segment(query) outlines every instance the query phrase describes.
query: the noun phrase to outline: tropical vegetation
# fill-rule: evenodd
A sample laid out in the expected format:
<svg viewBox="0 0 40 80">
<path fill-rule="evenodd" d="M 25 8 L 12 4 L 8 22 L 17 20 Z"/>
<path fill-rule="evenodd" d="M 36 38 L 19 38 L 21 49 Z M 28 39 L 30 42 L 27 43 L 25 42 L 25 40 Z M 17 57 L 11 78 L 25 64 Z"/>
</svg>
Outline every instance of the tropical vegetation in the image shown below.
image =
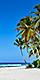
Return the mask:
<svg viewBox="0 0 40 80">
<path fill-rule="evenodd" d="M 38 58 L 40 56 L 40 4 L 37 5 L 33 8 L 36 9 L 36 11 L 33 11 L 31 12 L 31 15 L 27 16 L 21 19 L 17 25 L 16 29 L 19 33 L 16 35 L 16 39 L 14 43 L 15 45 L 17 45 L 20 49 L 21 50 L 21 53 L 23 57 L 23 51 L 24 49 L 27 49 L 27 51 L 29 56 L 29 58 L 33 55 L 34 56 L 36 55 L 36 58 Z M 40 61 L 39 60 L 35 61 L 32 64 L 34 64 L 36 68 L 37 67 L 37 65 L 39 65 L 39 67 L 40 67 L 39 63 L 40 64 Z M 24 60 L 26 64 L 26 59 L 24 58 Z M 30 67 L 30 65 L 29 66 Z M 37 63 L 38 63 L 38 64 Z M 32 67 L 32 66 L 31 67 Z"/>
</svg>

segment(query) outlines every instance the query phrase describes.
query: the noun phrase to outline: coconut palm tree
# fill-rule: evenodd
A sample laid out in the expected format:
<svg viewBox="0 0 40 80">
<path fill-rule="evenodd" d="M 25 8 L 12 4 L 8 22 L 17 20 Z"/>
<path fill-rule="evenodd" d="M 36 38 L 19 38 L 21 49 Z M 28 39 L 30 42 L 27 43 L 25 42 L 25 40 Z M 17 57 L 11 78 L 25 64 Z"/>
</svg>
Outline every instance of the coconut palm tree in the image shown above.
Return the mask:
<svg viewBox="0 0 40 80">
<path fill-rule="evenodd" d="M 36 12 L 32 12 L 30 13 L 37 15 L 35 16 L 31 16 L 33 17 L 27 16 L 21 19 L 17 25 L 17 29 L 16 27 L 17 31 L 19 31 L 19 32 L 16 36 L 17 38 L 15 43 L 14 44 L 18 46 L 19 48 L 20 46 L 21 53 L 23 57 L 23 55 L 22 50 L 26 48 L 27 48 L 28 54 L 29 52 L 29 56 L 30 58 L 32 54 L 33 56 L 35 53 L 37 58 L 40 54 L 40 3 L 38 6 L 37 4 L 34 8 L 38 9 L 37 10 Z M 24 61 L 26 61 L 25 59 Z M 29 49 L 30 49 L 30 50 L 29 51 Z"/>
<path fill-rule="evenodd" d="M 33 48 L 32 49 L 30 52 L 30 56 L 29 54 L 30 57 L 32 53 L 33 55 L 33 52 L 37 54 L 38 55 L 39 54 L 40 56 L 40 4 L 36 5 L 34 8 L 38 9 L 37 10 L 36 12 L 30 12 L 36 15 L 37 16 L 33 17 L 33 25 L 36 35 L 34 41 L 34 43 L 32 45 Z M 35 45 L 35 43 L 36 43 L 36 44 Z"/>
</svg>

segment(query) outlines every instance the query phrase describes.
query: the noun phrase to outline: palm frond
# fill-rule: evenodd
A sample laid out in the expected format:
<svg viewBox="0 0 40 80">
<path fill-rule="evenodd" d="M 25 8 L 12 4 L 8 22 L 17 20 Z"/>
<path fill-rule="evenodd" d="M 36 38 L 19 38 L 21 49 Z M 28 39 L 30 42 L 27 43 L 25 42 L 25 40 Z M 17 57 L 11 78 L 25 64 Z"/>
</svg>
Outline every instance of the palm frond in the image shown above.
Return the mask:
<svg viewBox="0 0 40 80">
<path fill-rule="evenodd" d="M 33 8 L 36 8 L 40 13 L 40 4 L 38 4 Z"/>
</svg>

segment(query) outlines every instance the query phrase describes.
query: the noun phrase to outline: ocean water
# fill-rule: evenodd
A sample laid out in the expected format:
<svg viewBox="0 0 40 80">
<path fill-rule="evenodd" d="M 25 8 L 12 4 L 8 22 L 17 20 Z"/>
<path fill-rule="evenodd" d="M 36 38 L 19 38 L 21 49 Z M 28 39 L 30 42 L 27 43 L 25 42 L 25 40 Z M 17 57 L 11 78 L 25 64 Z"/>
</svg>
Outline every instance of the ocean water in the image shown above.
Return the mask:
<svg viewBox="0 0 40 80">
<path fill-rule="evenodd" d="M 16 64 L 12 63 L 3 63 L 5 64 L 1 63 L 0 62 L 0 67 L 20 67 L 26 65 L 24 63 L 20 64 L 22 63 L 18 64 L 20 63 L 14 63 Z"/>
<path fill-rule="evenodd" d="M 23 66 L 21 64 L 0 64 L 0 67 L 16 67 Z"/>
</svg>

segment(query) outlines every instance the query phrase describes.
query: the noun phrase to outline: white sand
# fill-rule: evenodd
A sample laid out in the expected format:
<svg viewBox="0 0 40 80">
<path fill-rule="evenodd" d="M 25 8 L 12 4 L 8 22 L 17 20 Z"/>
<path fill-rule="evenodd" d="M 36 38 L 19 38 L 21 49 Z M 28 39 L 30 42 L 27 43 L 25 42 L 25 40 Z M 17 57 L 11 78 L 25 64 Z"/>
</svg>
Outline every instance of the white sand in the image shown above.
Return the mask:
<svg viewBox="0 0 40 80">
<path fill-rule="evenodd" d="M 9 67 L 11 68 L 8 67 L 4 68 L 0 68 L 0 80 L 40 80 L 40 69 L 24 69 L 25 65 L 22 69 L 22 66 L 21 68 L 19 67 L 15 68 L 17 67 Z"/>
</svg>

